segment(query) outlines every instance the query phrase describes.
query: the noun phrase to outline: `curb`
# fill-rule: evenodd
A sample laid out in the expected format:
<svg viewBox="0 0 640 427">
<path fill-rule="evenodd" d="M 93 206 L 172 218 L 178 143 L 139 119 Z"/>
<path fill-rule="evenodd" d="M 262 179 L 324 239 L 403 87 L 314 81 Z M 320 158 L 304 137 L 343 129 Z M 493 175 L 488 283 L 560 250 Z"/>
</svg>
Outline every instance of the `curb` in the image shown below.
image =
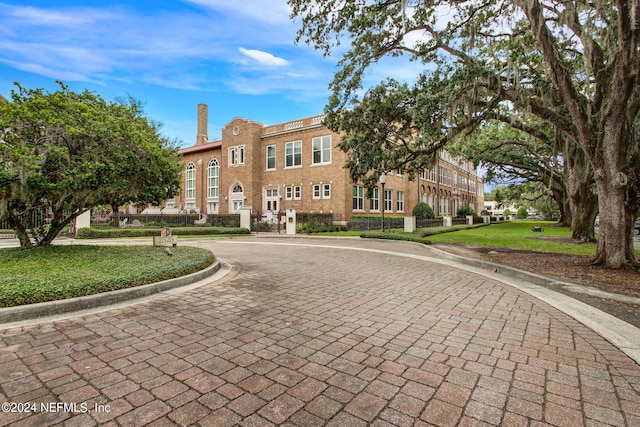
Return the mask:
<svg viewBox="0 0 640 427">
<path fill-rule="evenodd" d="M 0 324 L 9 323 L 56 315 L 115 304 L 156 294 L 169 290 L 191 284 L 207 278 L 215 274 L 221 267 L 221 262 L 216 259 L 214 263 L 205 269 L 180 277 L 149 284 L 74 298 L 46 302 L 12 307 L 0 308 Z"/>
<path fill-rule="evenodd" d="M 467 265 L 497 272 L 513 278 L 524 280 L 534 284 L 546 287 L 559 287 L 575 293 L 580 293 L 625 303 L 632 304 L 640 304 L 640 298 L 617 294 L 612 293 L 596 289 L 592 289 L 571 283 L 556 280 L 530 272 L 486 261 L 466 258 L 426 245 L 423 246 L 433 252 L 437 256 L 444 259 L 461 263 Z"/>
</svg>

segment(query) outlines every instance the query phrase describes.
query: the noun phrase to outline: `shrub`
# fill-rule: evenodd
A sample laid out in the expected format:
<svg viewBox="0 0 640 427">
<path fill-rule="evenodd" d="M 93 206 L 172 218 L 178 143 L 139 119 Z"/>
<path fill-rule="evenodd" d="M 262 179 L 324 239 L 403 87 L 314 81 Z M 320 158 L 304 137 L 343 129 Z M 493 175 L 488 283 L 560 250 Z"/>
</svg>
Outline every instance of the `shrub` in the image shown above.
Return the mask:
<svg viewBox="0 0 640 427">
<path fill-rule="evenodd" d="M 511 216 L 512 215 L 512 211 L 511 213 L 510 209 L 505 209 L 503 213 L 504 216 L 507 217 Z"/>
<path fill-rule="evenodd" d="M 156 228 L 114 228 L 110 229 L 82 228 L 77 231 L 76 238 L 81 239 L 111 238 L 156 236 L 160 235 L 160 229 Z M 203 227 L 176 227 L 171 229 L 172 235 L 212 235 L 235 234 L 250 234 L 250 230 L 243 228 Z"/>
<path fill-rule="evenodd" d="M 526 219 L 528 214 L 527 212 L 527 208 L 525 206 L 521 206 L 518 210 L 517 213 L 517 217 L 521 219 Z"/>
<path fill-rule="evenodd" d="M 424 202 L 419 202 L 414 206 L 412 213 L 416 218 L 416 220 L 421 220 L 434 219 L 435 217 L 434 212 L 430 205 Z"/>
<path fill-rule="evenodd" d="M 476 216 L 476 212 L 467 204 L 460 206 L 457 211 L 457 218 L 464 218 L 467 216 Z"/>
<path fill-rule="evenodd" d="M 262 222 L 254 223 L 252 225 L 252 231 L 265 232 L 271 231 L 271 224 L 268 222 L 260 221 Z"/>
<path fill-rule="evenodd" d="M 384 232 L 365 232 L 360 235 L 361 238 L 368 238 L 385 239 L 392 240 L 409 241 L 416 242 L 424 244 L 430 244 L 430 241 L 417 234 L 404 233 Z"/>
<path fill-rule="evenodd" d="M 311 223 L 297 224 L 296 231 L 300 233 L 305 233 L 309 234 L 316 233 L 328 232 L 343 231 L 347 231 L 347 226 L 340 226 L 328 225 L 321 223 L 313 222 L 309 222 Z"/>
</svg>

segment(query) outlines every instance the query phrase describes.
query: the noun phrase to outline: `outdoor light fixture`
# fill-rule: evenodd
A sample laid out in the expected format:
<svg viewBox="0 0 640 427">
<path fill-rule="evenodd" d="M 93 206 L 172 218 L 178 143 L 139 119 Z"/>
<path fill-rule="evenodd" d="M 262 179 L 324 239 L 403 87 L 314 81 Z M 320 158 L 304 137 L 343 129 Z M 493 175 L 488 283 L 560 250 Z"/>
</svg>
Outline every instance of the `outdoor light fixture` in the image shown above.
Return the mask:
<svg viewBox="0 0 640 427">
<path fill-rule="evenodd" d="M 384 192 L 384 188 L 387 181 L 387 178 L 386 173 L 383 172 L 380 176 L 379 179 L 379 183 L 380 181 L 382 189 L 381 191 L 381 195 L 378 199 L 382 199 L 381 210 L 381 231 L 384 232 L 384 212 L 385 208 L 384 203 L 385 205 Z"/>
</svg>

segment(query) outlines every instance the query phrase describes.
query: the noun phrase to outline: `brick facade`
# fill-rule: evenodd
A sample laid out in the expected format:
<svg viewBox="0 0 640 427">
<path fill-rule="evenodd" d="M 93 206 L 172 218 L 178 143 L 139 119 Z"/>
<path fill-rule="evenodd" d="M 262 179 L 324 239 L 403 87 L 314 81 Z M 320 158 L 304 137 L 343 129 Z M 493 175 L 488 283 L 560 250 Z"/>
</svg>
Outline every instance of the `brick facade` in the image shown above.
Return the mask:
<svg viewBox="0 0 640 427">
<path fill-rule="evenodd" d="M 360 201 L 361 188 L 355 189 L 344 166 L 345 154 L 336 147 L 340 136 L 322 125 L 322 115 L 270 126 L 241 118 L 234 118 L 222 130 L 222 138 L 218 141 L 207 141 L 207 106 L 201 103 L 198 107 L 198 128 L 195 146 L 180 150 L 184 164 L 180 196 L 166 203 L 181 211 L 185 209 L 210 214 L 231 214 L 240 206 L 251 206 L 253 213 L 262 212 L 264 218 L 270 219 L 273 212 L 292 208 L 305 213 L 332 213 L 336 222 L 342 222 L 357 214 L 379 214 L 384 202 L 379 190 L 377 205 L 368 198 L 365 190 Z M 484 203 L 483 183 L 473 168 L 466 161 L 461 164 L 444 153 L 440 162 L 433 170 L 412 182 L 396 173 L 389 173 L 385 189 L 391 192 L 391 209 L 385 210 L 387 214 L 410 215 L 417 201 L 425 201 L 431 204 L 437 214 L 455 214 L 458 207 L 467 203 L 479 213 Z M 354 202 L 354 190 L 358 197 Z"/>
</svg>

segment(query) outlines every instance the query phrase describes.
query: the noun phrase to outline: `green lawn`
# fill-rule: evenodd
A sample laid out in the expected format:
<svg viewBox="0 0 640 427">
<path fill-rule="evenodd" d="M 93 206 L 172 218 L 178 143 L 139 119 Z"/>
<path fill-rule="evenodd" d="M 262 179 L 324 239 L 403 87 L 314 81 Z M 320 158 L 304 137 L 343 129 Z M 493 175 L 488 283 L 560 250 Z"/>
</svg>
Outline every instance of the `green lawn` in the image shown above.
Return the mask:
<svg viewBox="0 0 640 427">
<path fill-rule="evenodd" d="M 556 227 L 555 222 L 533 221 L 507 221 L 489 226 L 476 228 L 429 236 L 428 239 L 433 243 L 461 244 L 466 246 L 508 248 L 556 253 L 561 253 L 587 255 L 596 255 L 596 243 L 562 243 L 540 238 L 556 237 L 571 238 L 571 230 L 567 227 Z M 532 232 L 532 226 L 543 226 L 543 232 Z"/>
<path fill-rule="evenodd" d="M 63 299 L 137 286 L 189 274 L 211 265 L 215 259 L 210 251 L 201 248 L 185 247 L 176 247 L 170 248 L 174 255 L 170 257 L 166 255 L 164 247 L 142 246 L 92 246 L 84 245 L 54 246 L 28 249 L 14 248 L 0 250 L 0 307 L 5 307 Z"/>
</svg>

